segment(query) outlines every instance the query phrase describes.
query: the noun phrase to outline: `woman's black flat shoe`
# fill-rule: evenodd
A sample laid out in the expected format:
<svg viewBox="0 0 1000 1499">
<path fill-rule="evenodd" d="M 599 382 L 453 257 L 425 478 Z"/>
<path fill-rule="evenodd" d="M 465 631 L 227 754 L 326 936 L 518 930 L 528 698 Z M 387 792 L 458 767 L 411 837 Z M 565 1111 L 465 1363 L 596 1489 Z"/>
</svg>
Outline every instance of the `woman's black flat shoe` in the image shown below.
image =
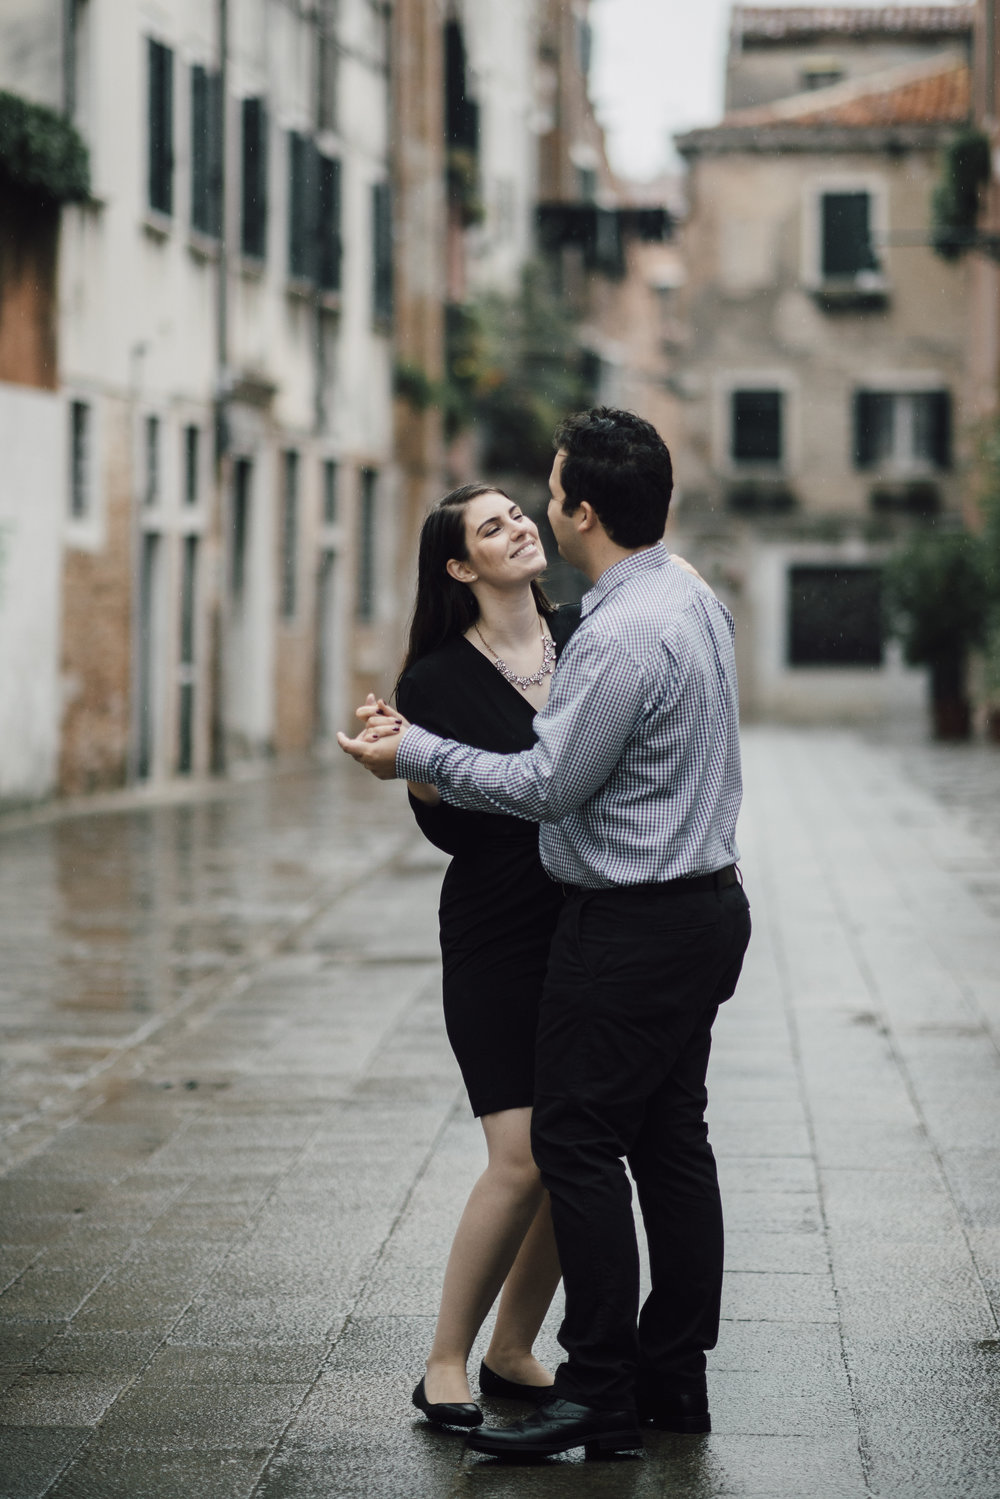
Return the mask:
<svg viewBox="0 0 1000 1499">
<path fill-rule="evenodd" d="M 479 1387 L 482 1395 L 497 1398 L 515 1399 L 540 1404 L 553 1398 L 553 1386 L 537 1386 L 524 1384 L 508 1380 L 498 1375 L 487 1366 L 485 1362 L 481 1362 L 479 1374 Z"/>
<path fill-rule="evenodd" d="M 426 1417 L 430 1421 L 436 1424 L 456 1426 L 468 1428 L 477 1427 L 483 1423 L 483 1414 L 478 1405 L 471 1403 L 430 1403 L 427 1399 L 423 1377 L 412 1394 L 412 1402 Z"/>
</svg>

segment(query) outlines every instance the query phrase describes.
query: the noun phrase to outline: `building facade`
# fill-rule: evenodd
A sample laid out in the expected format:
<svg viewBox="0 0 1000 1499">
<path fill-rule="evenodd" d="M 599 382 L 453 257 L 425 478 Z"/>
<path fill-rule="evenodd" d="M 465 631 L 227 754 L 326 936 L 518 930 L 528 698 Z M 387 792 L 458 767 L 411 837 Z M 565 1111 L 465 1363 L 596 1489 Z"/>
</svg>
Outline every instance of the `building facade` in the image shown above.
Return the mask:
<svg viewBox="0 0 1000 1499">
<path fill-rule="evenodd" d="M 389 158 L 389 15 L 375 0 L 327 0 L 309 9 L 239 0 L 207 6 L 174 0 L 147 11 L 110 0 L 7 5 L 0 38 L 0 83 L 70 116 L 90 148 L 91 198 L 63 211 L 56 318 L 59 350 L 49 476 L 36 471 L 17 501 L 26 512 L 43 492 L 57 500 L 61 545 L 59 709 L 49 731 L 59 746 L 58 788 L 72 792 L 227 767 L 240 759 L 301 750 L 330 733 L 347 708 L 353 671 L 384 680 L 398 641 L 393 513 L 396 503 L 391 399 L 392 233 Z M 53 789 L 50 776 L 7 788 L 11 796 Z M 15 394 L 3 384 L 0 405 L 10 423 Z"/>
<path fill-rule="evenodd" d="M 917 520 L 957 521 L 962 506 L 961 464 L 968 440 L 962 416 L 969 270 L 934 255 L 931 204 L 942 148 L 969 117 L 971 9 L 958 7 L 735 9 L 726 83 L 733 107 L 718 127 L 690 132 L 677 142 L 689 165 L 690 210 L 682 238 L 687 281 L 681 296 L 681 335 L 673 378 L 683 412 L 679 452 L 678 545 L 708 566 L 741 624 L 741 681 L 748 712 L 805 719 L 879 716 L 919 701 L 923 679 L 902 667 L 882 625 L 880 564 L 903 528 Z"/>
</svg>

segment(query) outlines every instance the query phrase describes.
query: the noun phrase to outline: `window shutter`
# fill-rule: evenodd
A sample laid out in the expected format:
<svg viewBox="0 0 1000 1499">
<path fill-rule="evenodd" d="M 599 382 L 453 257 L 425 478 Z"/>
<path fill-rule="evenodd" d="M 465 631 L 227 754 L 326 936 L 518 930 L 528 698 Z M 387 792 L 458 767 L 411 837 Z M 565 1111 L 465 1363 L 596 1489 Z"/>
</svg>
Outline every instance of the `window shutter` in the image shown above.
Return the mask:
<svg viewBox="0 0 1000 1499">
<path fill-rule="evenodd" d="M 245 98 L 242 105 L 242 184 L 241 247 L 244 255 L 263 260 L 266 255 L 268 204 L 267 183 L 268 161 L 268 120 L 265 102 L 258 98 Z"/>
<path fill-rule="evenodd" d="M 209 193 L 209 116 L 210 112 L 209 95 L 209 78 L 204 66 L 194 65 L 191 72 L 191 221 L 194 228 L 206 234 L 210 232 Z"/>
<path fill-rule="evenodd" d="M 289 272 L 294 279 L 315 280 L 316 238 L 315 148 L 309 138 L 296 132 L 289 133 Z"/>
<path fill-rule="evenodd" d="M 854 392 L 853 431 L 854 464 L 856 468 L 863 469 L 873 466 L 876 460 L 876 446 L 875 442 L 876 414 L 875 407 L 879 397 L 875 393 L 864 390 L 858 390 Z"/>
<path fill-rule="evenodd" d="M 772 390 L 742 390 L 731 393 L 731 456 L 736 462 L 781 463 L 783 456 L 783 392 Z"/>
<path fill-rule="evenodd" d="M 224 206 L 223 115 L 225 104 L 222 89 L 222 73 L 216 72 L 209 76 L 208 102 L 207 209 L 208 232 L 218 239 L 222 235 Z"/>
<path fill-rule="evenodd" d="M 377 182 L 372 189 L 373 283 L 373 314 L 377 323 L 385 323 L 391 319 L 393 311 L 393 258 L 391 198 L 389 184 Z"/>
<path fill-rule="evenodd" d="M 878 267 L 871 240 L 871 211 L 870 195 L 866 192 L 824 194 L 822 198 L 822 274 L 824 278 L 853 277 L 864 271 L 876 271 Z"/>
<path fill-rule="evenodd" d="M 934 465 L 940 469 L 950 469 L 952 465 L 952 404 L 950 391 L 943 390 L 929 393 L 932 442 L 932 454 Z"/>
<path fill-rule="evenodd" d="M 319 285 L 325 291 L 339 291 L 341 287 L 342 247 L 341 222 L 341 161 L 320 155 L 318 159 L 318 232 Z"/>
<path fill-rule="evenodd" d="M 173 210 L 173 52 L 168 48 L 149 38 L 148 45 L 148 186 L 149 206 L 154 210 L 169 216 Z"/>
</svg>

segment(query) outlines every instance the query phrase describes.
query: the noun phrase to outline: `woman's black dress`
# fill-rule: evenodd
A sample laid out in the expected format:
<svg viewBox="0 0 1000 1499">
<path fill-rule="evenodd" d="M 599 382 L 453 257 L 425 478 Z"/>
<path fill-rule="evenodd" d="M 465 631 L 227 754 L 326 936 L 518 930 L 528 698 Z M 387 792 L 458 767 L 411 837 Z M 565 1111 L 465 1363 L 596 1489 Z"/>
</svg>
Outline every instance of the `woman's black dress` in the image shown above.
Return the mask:
<svg viewBox="0 0 1000 1499">
<path fill-rule="evenodd" d="M 429 841 L 453 856 L 443 881 L 439 911 L 445 1026 L 476 1116 L 531 1105 L 533 1099 L 535 1031 L 551 936 L 562 897 L 561 888 L 547 877 L 538 855 L 538 824 L 506 815 L 465 811 L 445 803 L 430 807 L 410 797 L 416 820 Z M 464 636 L 456 636 L 409 668 L 398 686 L 397 704 L 404 717 L 440 736 L 498 753 L 514 753 L 533 746 L 535 709 Z M 558 651 L 580 620 L 579 606 L 562 606 L 548 621 Z"/>
</svg>

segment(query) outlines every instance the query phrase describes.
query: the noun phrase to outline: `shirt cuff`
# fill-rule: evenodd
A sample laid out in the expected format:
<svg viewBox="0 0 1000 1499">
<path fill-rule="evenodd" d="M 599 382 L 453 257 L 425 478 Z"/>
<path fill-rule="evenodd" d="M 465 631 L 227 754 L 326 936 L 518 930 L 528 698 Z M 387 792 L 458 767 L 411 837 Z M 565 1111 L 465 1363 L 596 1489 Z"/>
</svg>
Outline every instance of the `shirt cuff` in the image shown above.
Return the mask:
<svg viewBox="0 0 1000 1499">
<path fill-rule="evenodd" d="M 440 747 L 446 741 L 415 725 L 411 725 L 403 735 L 397 749 L 396 768 L 397 778 L 419 783 L 433 783 L 433 765 Z"/>
</svg>

